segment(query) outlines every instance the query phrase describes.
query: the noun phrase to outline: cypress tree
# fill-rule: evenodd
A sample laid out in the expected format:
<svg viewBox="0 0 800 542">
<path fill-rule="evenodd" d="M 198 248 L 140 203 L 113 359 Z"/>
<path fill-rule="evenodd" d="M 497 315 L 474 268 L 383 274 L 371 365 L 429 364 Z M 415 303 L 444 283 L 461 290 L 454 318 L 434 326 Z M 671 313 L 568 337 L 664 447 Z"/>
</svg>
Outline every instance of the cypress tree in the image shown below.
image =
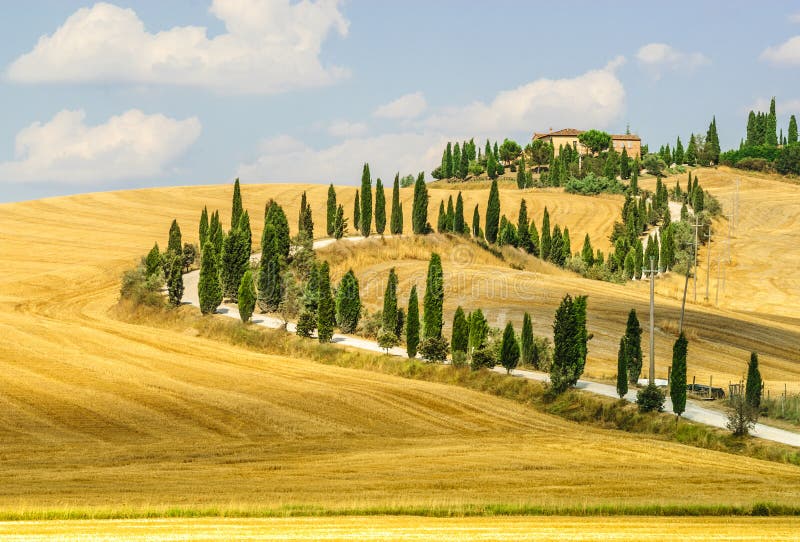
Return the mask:
<svg viewBox="0 0 800 542">
<path fill-rule="evenodd" d="M 621 154 L 619 167 L 620 171 L 620 177 L 626 180 L 630 178 L 631 172 L 631 168 L 630 161 L 627 150 L 624 146 Z"/>
<path fill-rule="evenodd" d="M 640 375 L 643 361 L 642 356 L 641 338 L 642 330 L 634 308 L 630 310 L 626 326 L 625 339 L 627 351 L 626 355 L 628 379 L 631 384 L 637 384 Z"/>
<path fill-rule="evenodd" d="M 461 351 L 466 354 L 468 349 L 469 333 L 469 324 L 465 316 L 463 309 L 459 306 L 455 311 L 452 330 L 451 345 L 451 349 L 453 353 Z"/>
<path fill-rule="evenodd" d="M 256 302 L 256 295 L 252 272 L 249 268 L 242 277 L 238 290 L 238 309 L 242 322 L 248 322 L 253 314 Z"/>
<path fill-rule="evenodd" d="M 720 148 L 715 118 L 714 116 L 707 132 L 706 141 L 706 151 L 709 161 L 715 164 L 718 163 L 720 152 Z"/>
<path fill-rule="evenodd" d="M 283 262 L 288 261 L 291 241 L 290 240 L 289 227 L 288 220 L 281 206 L 272 200 L 269 204 L 265 220 L 265 232 L 266 230 L 266 223 L 272 224 L 274 229 L 275 247 L 279 255 Z M 271 246 L 264 244 L 264 235 L 262 231 L 262 252 L 264 246 Z"/>
<path fill-rule="evenodd" d="M 425 339 L 432 338 L 441 338 L 443 319 L 443 301 L 444 293 L 443 274 L 440 256 L 436 253 L 432 253 L 428 268 L 426 283 L 426 289 L 423 302 L 423 308 L 424 312 L 423 321 L 423 336 Z"/>
<path fill-rule="evenodd" d="M 220 224 L 218 211 L 214 211 L 211 215 L 210 220 L 207 240 L 214 244 L 216 254 L 221 255 L 223 239 L 221 224 Z"/>
<path fill-rule="evenodd" d="M 222 290 L 219 279 L 219 273 L 217 267 L 217 257 L 213 243 L 209 241 L 206 244 L 202 253 L 200 273 L 198 287 L 198 293 L 201 311 L 204 315 L 214 313 L 222 301 Z"/>
<path fill-rule="evenodd" d="M 519 241 L 518 240 L 519 247 L 531 253 L 530 232 L 527 211 L 527 205 L 525 199 L 522 199 L 520 205 L 518 216 L 517 229 Z"/>
<path fill-rule="evenodd" d="M 303 233 L 308 239 L 313 240 L 313 221 L 311 209 L 307 202 L 306 192 L 304 191 L 301 197 L 301 203 L 298 221 L 298 233 Z"/>
<path fill-rule="evenodd" d="M 419 328 L 420 324 L 419 317 L 418 298 L 416 285 L 413 285 L 409 296 L 407 320 L 406 325 L 406 344 L 408 357 L 412 358 L 416 357 L 419 340 Z"/>
<path fill-rule="evenodd" d="M 469 170 L 469 153 L 467 144 L 465 143 L 462 147 L 461 157 L 459 166 L 458 175 L 461 179 L 465 179 L 468 174 Z"/>
<path fill-rule="evenodd" d="M 762 380 L 758 364 L 758 356 L 756 352 L 751 352 L 750 360 L 748 364 L 748 368 L 745 392 L 745 399 L 750 406 L 756 409 L 760 408 L 762 393 Z"/>
<path fill-rule="evenodd" d="M 397 298 L 398 278 L 394 268 L 391 268 L 389 274 L 383 300 L 382 325 L 383 330 L 394 333 L 397 326 Z"/>
<path fill-rule="evenodd" d="M 453 152 L 452 151 L 451 143 L 448 141 L 445 152 L 443 174 L 445 179 L 448 179 L 454 176 Z"/>
<path fill-rule="evenodd" d="M 393 186 L 392 197 L 390 231 L 392 235 L 401 235 L 403 231 L 403 220 L 402 207 L 400 201 L 400 196 L 399 173 L 395 177 Z"/>
<path fill-rule="evenodd" d="M 262 236 L 262 250 L 257 279 L 258 283 L 258 291 L 257 300 L 259 308 L 263 311 L 273 312 L 277 310 L 281 300 L 281 279 L 283 267 L 283 261 L 280 254 L 279 243 L 275 227 L 272 223 L 267 222 Z"/>
<path fill-rule="evenodd" d="M 773 97 L 770 103 L 770 111 L 767 117 L 767 124 L 765 145 L 776 147 L 778 143 L 777 134 L 777 122 L 775 108 L 775 98 Z"/>
<path fill-rule="evenodd" d="M 149 277 L 156 274 L 162 267 L 162 257 L 157 241 L 148 253 L 145 259 L 146 275 Z"/>
<path fill-rule="evenodd" d="M 372 203 L 372 192 L 371 179 L 369 165 L 365 163 L 363 167 L 361 189 L 361 202 L 360 229 L 362 236 L 367 237 L 371 234 L 372 218 L 373 214 Z"/>
<path fill-rule="evenodd" d="M 634 164 L 635 164 L 631 175 L 630 190 L 633 195 L 638 195 L 639 191 L 638 186 L 638 171 L 639 169 L 638 164 L 638 160 L 635 160 Z"/>
<path fill-rule="evenodd" d="M 794 144 L 798 142 L 798 129 L 796 120 L 795 115 L 791 115 L 789 122 L 787 141 L 787 144 Z"/>
<path fill-rule="evenodd" d="M 359 190 L 356 190 L 355 198 L 354 203 L 353 226 L 356 231 L 360 231 L 361 215 L 361 205 L 360 201 Z"/>
<path fill-rule="evenodd" d="M 454 232 L 455 226 L 455 212 L 452 195 L 449 195 L 448 199 L 448 203 L 446 217 L 446 229 L 450 232 Z"/>
<path fill-rule="evenodd" d="M 580 376 L 576 374 L 580 355 L 579 334 L 579 327 L 572 297 L 567 293 L 556 311 L 553 324 L 554 340 L 553 361 L 551 366 L 550 377 L 551 387 L 556 394 L 562 393 Z"/>
<path fill-rule="evenodd" d="M 414 196 L 412 210 L 412 226 L 414 234 L 424 234 L 428 233 L 428 220 L 427 216 L 428 210 L 428 191 L 421 173 L 416 180 L 414 191 Z"/>
<path fill-rule="evenodd" d="M 572 255 L 571 248 L 571 243 L 569 231 L 568 227 L 565 227 L 562 234 L 563 246 L 562 265 L 569 261 Z"/>
<path fill-rule="evenodd" d="M 241 278 L 246 270 L 249 263 L 249 253 L 245 253 L 245 241 L 242 234 L 238 228 L 230 231 L 226 237 L 223 244 L 223 253 L 221 259 L 220 279 L 222 284 L 223 296 L 236 302 Z"/>
<path fill-rule="evenodd" d="M 520 157 L 518 162 L 517 171 L 516 182 L 519 189 L 524 189 L 527 184 L 527 179 L 526 175 L 525 166 L 524 155 Z"/>
<path fill-rule="evenodd" d="M 169 303 L 174 306 L 180 306 L 184 290 L 184 285 L 182 275 L 182 270 L 183 266 L 182 255 L 168 252 L 167 256 L 170 260 L 168 270 L 167 283 Z"/>
<path fill-rule="evenodd" d="M 493 179 L 491 186 L 487 206 L 486 216 L 485 235 L 486 240 L 490 243 L 495 243 L 499 232 L 500 206 L 499 191 L 497 181 Z"/>
<path fill-rule="evenodd" d="M 534 220 L 531 220 L 529 229 L 530 249 L 530 253 L 536 256 L 540 256 L 540 239 L 538 231 Z"/>
<path fill-rule="evenodd" d="M 336 191 L 332 183 L 328 187 L 326 214 L 326 232 L 328 237 L 334 236 L 336 223 L 337 201 Z"/>
<path fill-rule="evenodd" d="M 685 156 L 685 160 L 688 165 L 693 166 L 696 164 L 697 156 L 697 149 L 694 134 L 691 134 L 688 146 L 687 147 Z"/>
<path fill-rule="evenodd" d="M 241 233 L 241 238 L 243 245 L 243 252 L 246 257 L 246 261 L 243 265 L 247 267 L 249 263 L 250 254 L 252 253 L 252 233 L 250 224 L 249 213 L 245 210 L 241 216 L 238 228 Z"/>
<path fill-rule="evenodd" d="M 687 358 L 688 342 L 682 332 L 681 332 L 673 347 L 672 369 L 670 375 L 670 396 L 672 403 L 673 411 L 679 418 L 685 410 L 687 387 Z"/>
<path fill-rule="evenodd" d="M 362 306 L 360 298 L 359 283 L 354 273 L 351 268 L 343 277 L 337 290 L 336 304 L 337 320 L 339 327 L 343 333 L 353 333 L 357 328 L 360 319 Z"/>
<path fill-rule="evenodd" d="M 512 323 L 508 321 L 504 330 L 501 346 L 501 363 L 506 370 L 508 375 L 517 365 L 520 358 L 520 348 L 516 338 Z"/>
<path fill-rule="evenodd" d="M 684 148 L 681 141 L 680 137 L 678 136 L 675 149 L 673 155 L 673 159 L 675 163 L 679 165 L 683 164 L 685 159 L 684 152 Z"/>
<path fill-rule="evenodd" d="M 522 364 L 530 366 L 536 366 L 536 352 L 531 317 L 526 311 L 523 316 L 523 321 L 521 333 L 521 348 Z"/>
<path fill-rule="evenodd" d="M 581 253 L 581 257 L 586 267 L 592 267 L 594 264 L 594 253 L 588 233 L 585 236 L 583 245 Z"/>
<path fill-rule="evenodd" d="M 464 214 L 464 205 L 462 195 L 459 190 L 457 197 L 455 209 L 454 223 L 453 228 L 454 232 L 458 234 L 467 234 L 467 228 L 465 223 Z"/>
<path fill-rule="evenodd" d="M 170 226 L 167 250 L 168 253 L 181 254 L 183 245 L 182 244 L 182 239 L 180 227 L 174 218 Z"/>
<path fill-rule="evenodd" d="M 549 260 L 556 265 L 562 266 L 564 262 L 563 259 L 563 249 L 564 249 L 562 233 L 559 225 L 557 224 L 553 227 Z"/>
<path fill-rule="evenodd" d="M 319 272 L 319 300 L 317 314 L 317 326 L 318 338 L 321 343 L 326 343 L 331 341 L 335 324 L 335 306 L 331 290 L 329 266 L 328 262 L 324 262 L 320 265 Z"/>
<path fill-rule="evenodd" d="M 240 190 L 240 183 L 238 178 L 235 179 L 232 201 L 231 224 L 231 229 L 237 228 L 243 211 L 242 200 Z"/>
<path fill-rule="evenodd" d="M 334 237 L 338 240 L 347 235 L 347 220 L 344 214 L 344 209 L 342 204 L 337 205 L 336 218 L 334 225 Z"/>
<path fill-rule="evenodd" d="M 209 237 L 209 220 L 207 208 L 205 205 L 201 213 L 199 228 L 199 234 L 200 246 L 204 247 L 206 242 Z"/>
<path fill-rule="evenodd" d="M 541 237 L 540 256 L 543 260 L 549 260 L 551 252 L 551 243 L 552 239 L 551 237 L 549 213 L 546 205 L 543 214 L 542 226 L 540 234 Z"/>
<path fill-rule="evenodd" d="M 461 152 L 460 147 L 457 141 L 453 147 L 452 156 L 452 168 L 451 177 L 460 177 L 461 157 Z"/>
<path fill-rule="evenodd" d="M 376 232 L 380 235 L 384 234 L 386 223 L 386 204 L 384 190 L 381 179 L 379 177 L 376 182 L 375 205 L 375 224 Z"/>
<path fill-rule="evenodd" d="M 493 154 L 489 154 L 486 168 L 488 177 L 493 180 L 497 178 L 498 174 L 498 164 L 496 158 Z"/>
<path fill-rule="evenodd" d="M 617 393 L 621 399 L 628 393 L 628 377 L 627 366 L 628 368 L 627 351 L 626 338 L 624 336 L 620 338 L 620 343 L 618 353 L 617 376 L 616 385 Z"/>
<path fill-rule="evenodd" d="M 473 211 L 472 227 L 472 235 L 477 238 L 481 236 L 480 227 L 480 220 L 479 207 L 477 203 Z"/>
<path fill-rule="evenodd" d="M 437 233 L 443 233 L 447 231 L 447 217 L 445 209 L 443 199 L 440 203 L 437 222 Z"/>
</svg>

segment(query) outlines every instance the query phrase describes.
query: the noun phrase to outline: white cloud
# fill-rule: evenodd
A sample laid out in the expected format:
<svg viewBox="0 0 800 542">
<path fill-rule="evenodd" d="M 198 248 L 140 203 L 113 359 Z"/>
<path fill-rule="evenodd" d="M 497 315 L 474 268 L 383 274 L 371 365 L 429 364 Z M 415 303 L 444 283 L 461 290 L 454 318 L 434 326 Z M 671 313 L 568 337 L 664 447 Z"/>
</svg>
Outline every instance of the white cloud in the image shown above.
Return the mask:
<svg viewBox="0 0 800 542">
<path fill-rule="evenodd" d="M 793 23 L 800 23 L 800 12 L 796 12 L 796 13 L 791 14 L 788 16 L 788 20 Z"/>
<path fill-rule="evenodd" d="M 300 141 L 289 136 L 282 136 L 262 142 L 260 146 L 262 153 L 254 162 L 241 165 L 238 169 L 237 176 L 248 182 L 282 181 L 289 182 L 330 182 L 354 184 L 360 180 L 363 163 L 368 162 L 373 176 L 391 180 L 396 172 L 403 174 L 424 171 L 429 172 L 441 159 L 441 150 L 446 141 L 441 136 L 423 133 L 392 133 L 364 138 L 352 138 L 326 148 L 314 149 Z"/>
<path fill-rule="evenodd" d="M 0 163 L 0 180 L 13 182 L 36 181 L 85 183 L 147 177 L 163 173 L 165 166 L 183 153 L 201 134 L 201 123 L 194 117 L 183 120 L 176 120 L 160 114 L 148 115 L 135 109 L 110 118 L 106 123 L 89 127 L 85 122 L 85 112 L 65 110 L 58 113 L 47 123 L 36 122 L 20 131 L 16 137 L 16 160 Z"/>
<path fill-rule="evenodd" d="M 657 79 L 666 71 L 692 71 L 702 66 L 710 63 L 710 59 L 700 52 L 686 53 L 678 50 L 667 44 L 661 43 L 651 43 L 643 46 L 637 52 L 636 57 L 639 63 L 646 69 Z"/>
<path fill-rule="evenodd" d="M 427 106 L 427 104 L 422 92 L 418 92 L 404 95 L 389 103 L 383 105 L 379 107 L 374 111 L 373 116 L 392 119 L 412 119 L 417 117 L 423 113 Z"/>
<path fill-rule="evenodd" d="M 337 137 L 351 137 L 364 135 L 368 130 L 366 123 L 343 121 L 335 121 L 328 126 L 327 130 L 330 135 Z"/>
<path fill-rule="evenodd" d="M 800 99 L 784 99 L 776 99 L 776 112 L 779 117 L 785 112 L 786 115 L 796 114 L 796 112 L 800 112 Z M 751 111 L 769 112 L 770 100 L 769 98 L 759 97 L 749 106 L 742 109 L 743 113 L 747 114 Z"/>
<path fill-rule="evenodd" d="M 761 60 L 769 62 L 773 64 L 790 66 L 795 65 L 800 65 L 800 36 L 795 36 L 780 45 L 773 47 L 769 47 L 762 52 L 760 56 Z"/>
<path fill-rule="evenodd" d="M 344 37 L 348 31 L 348 22 L 338 9 L 338 0 L 301 1 L 293 4 L 288 0 L 214 0 L 208 11 L 224 22 L 227 32 L 209 39 L 205 27 L 185 26 L 155 33 L 147 32 L 135 11 L 106 3 L 99 3 L 90 8 L 81 8 L 72 15 L 51 35 L 41 37 L 33 50 L 16 59 L 8 68 L 7 75 L 12 81 L 27 83 L 54 83 L 118 82 L 202 87 L 225 93 L 272 94 L 298 88 L 327 85 L 347 75 L 343 68 L 322 66 L 319 57 L 322 43 L 333 29 Z"/>
<path fill-rule="evenodd" d="M 553 79 L 539 79 L 510 90 L 502 91 L 489 103 L 477 101 L 465 106 L 447 109 L 424 120 L 425 126 L 460 138 L 476 135 L 501 137 L 517 132 L 531 133 L 536 129 L 541 130 L 551 127 L 606 127 L 623 112 L 625 100 L 625 90 L 614 71 L 625 62 L 623 57 L 617 57 L 602 69 L 592 70 L 573 78 Z"/>
</svg>

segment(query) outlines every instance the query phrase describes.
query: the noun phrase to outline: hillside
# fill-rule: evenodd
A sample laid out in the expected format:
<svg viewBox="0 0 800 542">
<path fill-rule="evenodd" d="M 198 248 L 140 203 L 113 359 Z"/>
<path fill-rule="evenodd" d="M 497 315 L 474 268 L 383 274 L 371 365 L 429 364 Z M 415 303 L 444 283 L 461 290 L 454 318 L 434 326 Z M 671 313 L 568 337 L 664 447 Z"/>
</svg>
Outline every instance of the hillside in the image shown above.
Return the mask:
<svg viewBox="0 0 800 542">
<path fill-rule="evenodd" d="M 0 475 L 9 482 L 0 496 L 0 509 L 151 506 L 181 504 L 269 506 L 306 503 L 333 507 L 388 504 L 455 505 L 462 503 L 532 502 L 540 504 L 681 503 L 686 485 L 696 478 L 715 482 L 692 490 L 694 503 L 750 503 L 760 500 L 796 502 L 800 495 L 800 471 L 794 467 L 690 448 L 649 438 L 582 427 L 491 396 L 457 388 L 266 355 L 176 331 L 120 322 L 109 315 L 118 295 L 120 273 L 157 240 L 164 244 L 169 221 L 175 216 L 191 240 L 202 204 L 220 208 L 225 221 L 229 211 L 230 185 L 101 193 L 0 205 L 0 325 L 5 339 L 0 345 Z M 556 273 L 525 273 L 478 259 L 460 266 L 468 279 L 472 271 L 507 273 L 536 296 L 527 302 L 499 303 L 511 318 L 535 307 L 537 328 L 546 329 L 560 291 L 589 292 L 593 353 L 617 337 L 631 290 Z M 296 216 L 301 186 L 244 186 L 244 204 L 254 218 L 262 216 L 264 203 L 270 196 L 285 204 L 290 217 Z M 326 187 L 307 187 L 319 229 Z M 793 335 L 781 330 L 775 348 L 790 348 Z M 735 326 L 753 325 L 753 332 L 778 329 L 743 320 Z M 586 197 L 586 220 L 595 201 Z M 630 299 L 642 304 L 644 297 L 635 292 Z M 458 297 L 451 298 L 446 308 L 451 311 Z"/>
</svg>

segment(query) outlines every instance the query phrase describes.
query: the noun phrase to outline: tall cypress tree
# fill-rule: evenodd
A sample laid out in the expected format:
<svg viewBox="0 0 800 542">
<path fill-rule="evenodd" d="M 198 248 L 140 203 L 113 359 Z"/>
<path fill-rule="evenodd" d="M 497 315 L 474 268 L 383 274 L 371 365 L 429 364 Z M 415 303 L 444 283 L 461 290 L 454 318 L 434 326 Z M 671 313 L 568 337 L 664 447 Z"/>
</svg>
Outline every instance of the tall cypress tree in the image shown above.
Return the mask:
<svg viewBox="0 0 800 542">
<path fill-rule="evenodd" d="M 265 232 L 267 223 L 271 224 L 274 229 L 275 246 L 279 256 L 284 262 L 288 261 L 291 241 L 290 242 L 289 226 L 287 217 L 281 206 L 273 201 L 269 201 L 268 208 L 265 219 Z M 262 251 L 264 246 L 271 246 L 264 243 L 264 234 L 262 231 Z"/>
<path fill-rule="evenodd" d="M 460 162 L 458 170 L 458 175 L 460 179 L 465 179 L 469 172 L 469 153 L 468 146 L 466 143 L 462 146 L 462 150 Z"/>
<path fill-rule="evenodd" d="M 339 327 L 343 333 L 352 333 L 356 331 L 360 319 L 362 306 L 360 298 L 359 283 L 354 273 L 351 268 L 343 277 L 337 290 L 336 305 L 337 320 Z"/>
<path fill-rule="evenodd" d="M 217 257 L 213 243 L 209 241 L 206 244 L 202 253 L 200 273 L 198 287 L 198 295 L 202 314 L 209 314 L 214 313 L 222 301 L 222 290 L 219 279 L 219 273 L 217 267 Z"/>
<path fill-rule="evenodd" d="M 328 237 L 334 236 L 335 231 L 335 227 L 337 204 L 337 198 L 335 189 L 332 182 L 328 188 L 326 212 L 326 232 Z"/>
<path fill-rule="evenodd" d="M 238 226 L 243 211 L 242 200 L 240 190 L 240 183 L 238 178 L 235 179 L 232 201 L 231 224 L 231 230 Z"/>
<path fill-rule="evenodd" d="M 499 191 L 497 181 L 493 180 L 490 189 L 486 213 L 485 238 L 490 243 L 495 243 L 499 232 L 500 206 Z"/>
<path fill-rule="evenodd" d="M 241 320 L 246 323 L 250 320 L 254 310 L 256 302 L 256 295 L 252 273 L 253 272 L 248 269 L 242 277 L 238 290 L 238 310 Z"/>
<path fill-rule="evenodd" d="M 679 417 L 685 411 L 687 387 L 687 358 L 688 342 L 682 332 L 681 332 L 673 347 L 672 369 L 670 375 L 670 397 L 672 402 L 673 412 Z"/>
<path fill-rule="evenodd" d="M 453 147 L 452 156 L 452 168 L 451 177 L 460 177 L 461 154 L 460 147 L 457 141 Z"/>
<path fill-rule="evenodd" d="M 262 250 L 257 279 L 258 283 L 258 292 L 257 299 L 259 308 L 263 311 L 272 312 L 277 310 L 282 297 L 281 286 L 281 279 L 283 267 L 283 260 L 280 253 L 279 242 L 275 226 L 270 222 L 266 222 L 262 238 Z"/>
<path fill-rule="evenodd" d="M 479 206 L 480 205 L 476 204 L 474 209 L 472 223 L 472 235 L 477 238 L 481 236 L 480 227 L 480 221 Z"/>
<path fill-rule="evenodd" d="M 523 316 L 523 321 L 521 333 L 521 348 L 522 364 L 530 366 L 537 366 L 536 353 L 531 317 L 526 311 Z"/>
<path fill-rule="evenodd" d="M 564 249 L 563 236 L 559 225 L 557 223 L 553 228 L 552 233 L 549 260 L 556 265 L 563 266 L 564 262 Z"/>
<path fill-rule="evenodd" d="M 383 330 L 388 331 L 393 333 L 397 326 L 397 313 L 398 305 L 397 298 L 398 278 L 395 271 L 395 268 L 391 268 L 389 274 L 383 300 L 382 324 Z"/>
<path fill-rule="evenodd" d="M 428 268 L 426 283 L 426 289 L 423 302 L 424 317 L 423 318 L 423 337 L 427 339 L 430 338 L 441 338 L 443 319 L 443 300 L 444 294 L 443 273 L 440 256 L 436 253 L 432 253 Z"/>
<path fill-rule="evenodd" d="M 523 198 L 520 203 L 520 207 L 518 215 L 517 229 L 519 241 L 519 247 L 529 252 L 531 251 L 530 235 L 526 201 Z"/>
<path fill-rule="evenodd" d="M 584 243 L 581 252 L 581 257 L 583 261 L 587 268 L 594 265 L 594 251 L 592 247 L 589 235 L 585 233 Z"/>
<path fill-rule="evenodd" d="M 182 254 L 182 239 L 180 227 L 174 218 L 170 226 L 167 250 L 167 253 Z"/>
<path fill-rule="evenodd" d="M 466 354 L 468 348 L 469 332 L 469 324 L 465 316 L 463 309 L 459 306 L 455 312 L 453 322 L 451 342 L 451 349 L 453 353 L 461 351 Z"/>
<path fill-rule="evenodd" d="M 361 204 L 360 227 L 361 235 L 368 238 L 371 233 L 373 211 L 371 178 L 370 173 L 369 166 L 366 162 L 363 167 L 361 189 Z"/>
<path fill-rule="evenodd" d="M 182 276 L 183 264 L 183 259 L 182 254 L 168 253 L 166 257 L 170 258 L 167 275 L 168 300 L 171 305 L 176 306 L 180 306 L 184 291 L 183 274 Z"/>
<path fill-rule="evenodd" d="M 791 115 L 789 122 L 787 138 L 787 144 L 794 144 L 798 142 L 798 128 L 796 119 L 795 115 Z"/>
<path fill-rule="evenodd" d="M 567 293 L 556 311 L 553 325 L 554 341 L 553 360 L 550 372 L 550 380 L 553 391 L 558 394 L 564 391 L 578 378 L 577 371 L 577 366 L 580 355 L 579 330 L 573 299 Z"/>
<path fill-rule="evenodd" d="M 347 220 L 344 214 L 344 209 L 342 204 L 337 205 L 336 218 L 334 225 L 334 238 L 338 240 L 347 235 L 348 231 L 347 224 Z"/>
<path fill-rule="evenodd" d="M 643 360 L 642 355 L 641 339 L 642 331 L 635 309 L 631 309 L 627 320 L 625 336 L 627 350 L 626 357 L 628 364 L 627 370 L 629 383 L 637 384 L 641 372 Z"/>
<path fill-rule="evenodd" d="M 300 209 L 298 215 L 298 232 L 305 232 L 305 218 L 306 210 L 308 205 L 307 200 L 307 196 L 304 190 L 301 197 Z"/>
<path fill-rule="evenodd" d="M 468 234 L 466 227 L 464 216 L 464 204 L 461 192 L 459 190 L 457 197 L 455 208 L 454 224 L 453 229 L 455 233 L 460 234 Z"/>
<path fill-rule="evenodd" d="M 236 303 L 241 279 L 248 267 L 249 263 L 249 252 L 246 252 L 246 241 L 242 232 L 237 228 L 231 230 L 224 240 L 221 260 L 220 279 L 222 283 L 223 295 L 224 296 Z"/>
<path fill-rule="evenodd" d="M 447 231 L 452 232 L 454 231 L 455 215 L 455 211 L 452 196 L 453 195 L 449 195 L 446 216 L 446 227 Z"/>
<path fill-rule="evenodd" d="M 408 357 L 413 358 L 416 356 L 419 343 L 419 329 L 420 325 L 419 316 L 418 298 L 416 285 L 413 285 L 409 296 L 406 326 L 406 345 Z"/>
<path fill-rule="evenodd" d="M 329 266 L 328 262 L 323 262 L 319 269 L 319 301 L 317 313 L 317 326 L 318 338 L 321 343 L 326 343 L 331 341 L 335 324 L 335 306 L 331 290 Z"/>
<path fill-rule="evenodd" d="M 360 231 L 361 215 L 361 205 L 360 201 L 359 190 L 356 190 L 355 198 L 354 203 L 353 222 L 353 226 L 356 231 Z"/>
<path fill-rule="evenodd" d="M 437 224 L 437 233 L 445 233 L 447 230 L 447 215 L 445 209 L 443 200 L 440 201 L 440 205 L 438 213 Z"/>
<path fill-rule="evenodd" d="M 758 409 L 760 406 L 762 394 L 762 380 L 758 364 L 758 354 L 752 351 L 748 365 L 747 379 L 746 381 L 745 396 L 747 403 L 753 408 Z"/>
<path fill-rule="evenodd" d="M 691 134 L 688 146 L 687 147 L 685 156 L 685 160 L 688 165 L 693 166 L 696 164 L 697 156 L 697 147 L 695 138 L 693 133 Z"/>
<path fill-rule="evenodd" d="M 551 243 L 552 239 L 551 236 L 549 212 L 546 205 L 543 214 L 542 225 L 540 235 L 541 242 L 540 245 L 540 257 L 544 260 L 549 260 L 551 252 Z"/>
<path fill-rule="evenodd" d="M 627 348 L 625 335 L 620 338 L 620 343 L 618 353 L 617 374 L 616 385 L 617 393 L 621 399 L 628 393 L 628 371 Z"/>
<path fill-rule="evenodd" d="M 199 236 L 200 246 L 204 247 L 206 242 L 209 237 L 209 219 L 208 215 L 207 206 L 204 206 L 201 214 L 199 226 Z"/>
<path fill-rule="evenodd" d="M 445 179 L 453 177 L 453 157 L 451 143 L 448 141 L 445 152 L 443 174 Z"/>
<path fill-rule="evenodd" d="M 517 365 L 520 358 L 520 348 L 518 343 L 516 337 L 512 323 L 510 321 L 506 323 L 502 339 L 501 348 L 501 363 L 506 370 L 508 375 Z"/>
<path fill-rule="evenodd" d="M 243 264 L 246 268 L 249 263 L 250 254 L 252 253 L 252 233 L 249 216 L 249 212 L 245 210 L 241 216 L 239 223 L 238 228 L 242 236 L 243 252 L 246 256 L 247 261 Z"/>
<path fill-rule="evenodd" d="M 414 234 L 424 234 L 428 233 L 428 191 L 421 173 L 417 178 L 414 188 L 414 196 L 412 210 L 412 226 Z"/>
<path fill-rule="evenodd" d="M 394 180 L 392 195 L 390 231 L 392 235 L 401 235 L 403 231 L 403 220 L 402 207 L 400 201 L 400 196 L 399 173 L 397 173 Z"/>
<path fill-rule="evenodd" d="M 530 253 L 536 256 L 540 256 L 540 239 L 538 231 L 534 220 L 531 220 L 529 229 Z"/>
<path fill-rule="evenodd" d="M 222 255 L 224 236 L 218 210 L 212 214 L 210 225 L 210 241 L 214 244 L 215 254 L 218 260 L 218 265 Z"/>
<path fill-rule="evenodd" d="M 379 177 L 376 182 L 375 205 L 375 224 L 376 232 L 380 235 L 384 234 L 386 223 L 386 203 L 384 189 L 381 179 Z"/>
</svg>

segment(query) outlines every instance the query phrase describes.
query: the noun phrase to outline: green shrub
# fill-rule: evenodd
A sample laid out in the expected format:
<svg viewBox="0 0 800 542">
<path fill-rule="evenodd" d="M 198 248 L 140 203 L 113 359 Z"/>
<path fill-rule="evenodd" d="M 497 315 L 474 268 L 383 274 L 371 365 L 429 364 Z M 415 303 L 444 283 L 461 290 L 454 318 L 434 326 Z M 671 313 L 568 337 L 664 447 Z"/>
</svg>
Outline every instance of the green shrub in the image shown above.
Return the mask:
<svg viewBox="0 0 800 542">
<path fill-rule="evenodd" d="M 624 192 L 625 186 L 615 178 L 611 179 L 590 173 L 581 179 L 572 177 L 565 183 L 565 192 L 586 195 L 594 195 L 604 193 L 620 194 Z"/>
<path fill-rule="evenodd" d="M 662 412 L 665 400 L 665 393 L 653 383 L 651 383 L 637 393 L 637 403 L 639 412 L 651 412 L 653 411 Z"/>
</svg>

